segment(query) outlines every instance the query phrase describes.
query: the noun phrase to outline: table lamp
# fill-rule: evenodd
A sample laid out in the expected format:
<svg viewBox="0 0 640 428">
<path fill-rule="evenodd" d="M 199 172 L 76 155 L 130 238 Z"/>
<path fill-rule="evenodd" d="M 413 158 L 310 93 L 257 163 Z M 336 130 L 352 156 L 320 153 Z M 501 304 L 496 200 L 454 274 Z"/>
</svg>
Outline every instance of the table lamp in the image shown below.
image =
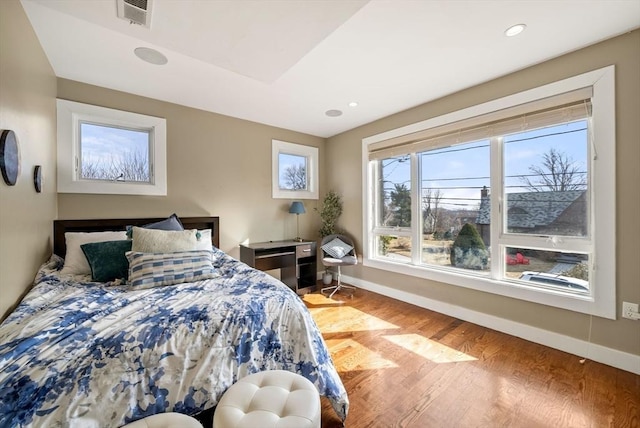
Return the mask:
<svg viewBox="0 0 640 428">
<path fill-rule="evenodd" d="M 302 242 L 304 240 L 300 237 L 299 228 L 299 216 L 300 214 L 304 214 L 306 212 L 303 203 L 299 201 L 294 201 L 291 205 L 289 211 L 289 213 L 296 214 L 297 224 L 297 236 L 294 240 L 298 242 Z"/>
</svg>

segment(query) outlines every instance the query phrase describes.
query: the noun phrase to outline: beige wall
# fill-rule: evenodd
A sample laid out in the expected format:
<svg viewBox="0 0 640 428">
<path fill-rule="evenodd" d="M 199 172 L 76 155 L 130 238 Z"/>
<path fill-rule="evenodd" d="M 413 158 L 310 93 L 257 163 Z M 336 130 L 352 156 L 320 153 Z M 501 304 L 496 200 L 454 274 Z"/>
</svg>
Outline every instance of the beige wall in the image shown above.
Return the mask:
<svg viewBox="0 0 640 428">
<path fill-rule="evenodd" d="M 361 140 L 365 137 L 525 90 L 612 64 L 616 65 L 617 203 L 617 287 L 618 315 L 622 301 L 640 302 L 640 265 L 638 257 L 638 214 L 640 210 L 640 103 L 640 30 L 630 33 L 555 59 L 388 117 L 328 139 L 326 165 L 327 187 L 340 190 L 346 202 L 340 224 L 362 243 L 362 201 Z M 589 340 L 590 316 L 568 311 L 380 270 L 359 266 L 345 269 L 345 274 L 403 291 L 573 337 L 582 340 Z M 591 342 L 640 356 L 640 323 L 622 318 L 616 321 L 593 317 Z"/>
<path fill-rule="evenodd" d="M 324 148 L 325 140 L 321 138 L 164 102 L 58 78 L 58 98 L 167 118 L 167 157 L 168 193 L 166 197 L 146 196 L 58 194 L 58 213 L 60 219 L 84 218 L 141 217 L 167 216 L 174 212 L 181 216 L 195 216 L 212 215 L 221 216 L 221 249 L 239 258 L 238 244 L 249 238 L 252 242 L 293 238 L 296 234 L 296 217 L 287 211 L 292 200 L 271 198 L 271 140 L 275 139 L 318 147 L 320 161 L 319 170 L 323 170 Z M 312 209 L 317 206 L 317 200 L 304 200 L 306 214 L 300 216 L 300 236 L 316 239 L 318 235 L 319 217 Z"/>
<path fill-rule="evenodd" d="M 28 289 L 38 265 L 50 254 L 51 222 L 54 218 L 85 218 L 165 216 L 175 212 L 181 216 L 220 215 L 222 225 L 221 248 L 237 258 L 239 242 L 289 238 L 295 236 L 295 216 L 287 214 L 290 201 L 271 199 L 271 138 L 320 147 L 320 190 L 334 188 L 343 195 L 346 206 L 340 224 L 362 243 L 362 223 L 361 140 L 365 137 L 534 87 L 611 64 L 616 64 L 617 163 L 617 289 L 618 301 L 640 302 L 640 265 L 638 261 L 637 232 L 637 216 L 640 211 L 640 167 L 640 31 L 634 32 L 414 108 L 325 140 L 320 138 L 71 81 L 56 80 L 18 0 L 2 0 L 0 8 L 0 127 L 16 130 L 22 153 L 22 169 L 17 185 L 12 188 L 0 182 L 0 314 L 5 314 Z M 61 98 L 167 118 L 168 195 L 164 197 L 55 194 L 55 101 L 56 93 Z M 586 315 L 359 266 L 345 269 L 345 273 L 361 279 L 584 340 L 589 338 L 589 319 Z M 640 356 L 639 323 L 624 319 L 614 321 L 593 317 L 592 342 Z M 307 214 L 300 216 L 301 236 L 316 238 L 319 218 L 313 210 L 318 202 L 306 200 Z M 30 177 L 36 163 L 44 166 L 44 193 L 36 195 Z"/>
<path fill-rule="evenodd" d="M 0 4 L 0 129 L 12 129 L 16 134 L 21 156 L 21 168 L 16 184 L 8 187 L 0 178 L 0 315 L 3 319 L 25 293 L 33 281 L 38 266 L 49 257 L 51 250 L 52 222 L 56 215 L 56 156 L 55 152 L 56 136 L 56 77 L 18 0 L 2 0 Z M 44 187 L 42 193 L 36 193 L 33 183 L 33 172 L 35 165 L 42 165 Z"/>
</svg>

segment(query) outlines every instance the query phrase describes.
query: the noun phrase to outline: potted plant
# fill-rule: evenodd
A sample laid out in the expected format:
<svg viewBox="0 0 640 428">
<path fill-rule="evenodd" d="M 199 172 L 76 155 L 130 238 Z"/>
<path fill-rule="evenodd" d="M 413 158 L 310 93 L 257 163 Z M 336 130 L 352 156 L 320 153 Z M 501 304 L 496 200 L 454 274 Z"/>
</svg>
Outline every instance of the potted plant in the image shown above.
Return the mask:
<svg viewBox="0 0 640 428">
<path fill-rule="evenodd" d="M 332 273 L 328 267 L 327 267 L 324 272 L 322 276 L 322 280 L 324 285 L 329 285 L 331 284 L 333 280 Z"/>
<path fill-rule="evenodd" d="M 321 209 L 315 208 L 315 209 L 320 215 L 322 224 L 319 232 L 322 238 L 336 233 L 336 222 L 342 212 L 342 201 L 340 196 L 335 191 L 331 190 L 324 197 Z"/>
<path fill-rule="evenodd" d="M 320 209 L 316 208 L 315 209 L 319 214 L 321 218 L 321 226 L 319 232 L 322 238 L 337 233 L 336 224 L 338 219 L 342 212 L 342 201 L 340 195 L 331 189 L 325 196 L 323 200 L 322 206 Z M 332 273 L 328 266 L 322 276 L 323 284 L 330 285 L 333 280 Z"/>
</svg>

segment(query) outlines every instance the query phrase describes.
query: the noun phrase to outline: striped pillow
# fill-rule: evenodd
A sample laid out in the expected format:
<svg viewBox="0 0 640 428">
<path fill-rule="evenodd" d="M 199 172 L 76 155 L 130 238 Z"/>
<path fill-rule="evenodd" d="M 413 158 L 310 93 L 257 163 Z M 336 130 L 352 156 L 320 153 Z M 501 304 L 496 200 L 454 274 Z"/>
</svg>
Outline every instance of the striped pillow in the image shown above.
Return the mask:
<svg viewBox="0 0 640 428">
<path fill-rule="evenodd" d="M 194 282 L 219 276 L 212 265 L 212 250 L 199 250 L 191 251 L 167 253 L 143 253 L 132 251 L 127 252 L 126 256 L 129 262 L 129 275 L 128 282 L 135 289 L 144 289 L 159 286 L 171 285 L 188 282 Z"/>
</svg>

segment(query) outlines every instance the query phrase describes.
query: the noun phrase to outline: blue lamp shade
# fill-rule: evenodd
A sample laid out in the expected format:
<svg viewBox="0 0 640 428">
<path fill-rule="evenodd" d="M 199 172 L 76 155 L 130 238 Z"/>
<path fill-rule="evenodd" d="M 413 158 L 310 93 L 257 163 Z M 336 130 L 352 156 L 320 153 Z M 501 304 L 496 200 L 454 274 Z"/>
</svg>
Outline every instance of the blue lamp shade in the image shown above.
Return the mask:
<svg viewBox="0 0 640 428">
<path fill-rule="evenodd" d="M 289 213 L 296 214 L 303 214 L 306 212 L 303 203 L 299 201 L 293 201 L 291 205 L 289 211 Z"/>
<path fill-rule="evenodd" d="M 289 211 L 289 213 L 296 214 L 297 230 L 297 236 L 294 240 L 298 242 L 302 242 L 303 240 L 304 239 L 300 238 L 299 229 L 299 214 L 303 214 L 306 212 L 303 203 L 299 201 L 294 201 L 291 205 Z"/>
</svg>

